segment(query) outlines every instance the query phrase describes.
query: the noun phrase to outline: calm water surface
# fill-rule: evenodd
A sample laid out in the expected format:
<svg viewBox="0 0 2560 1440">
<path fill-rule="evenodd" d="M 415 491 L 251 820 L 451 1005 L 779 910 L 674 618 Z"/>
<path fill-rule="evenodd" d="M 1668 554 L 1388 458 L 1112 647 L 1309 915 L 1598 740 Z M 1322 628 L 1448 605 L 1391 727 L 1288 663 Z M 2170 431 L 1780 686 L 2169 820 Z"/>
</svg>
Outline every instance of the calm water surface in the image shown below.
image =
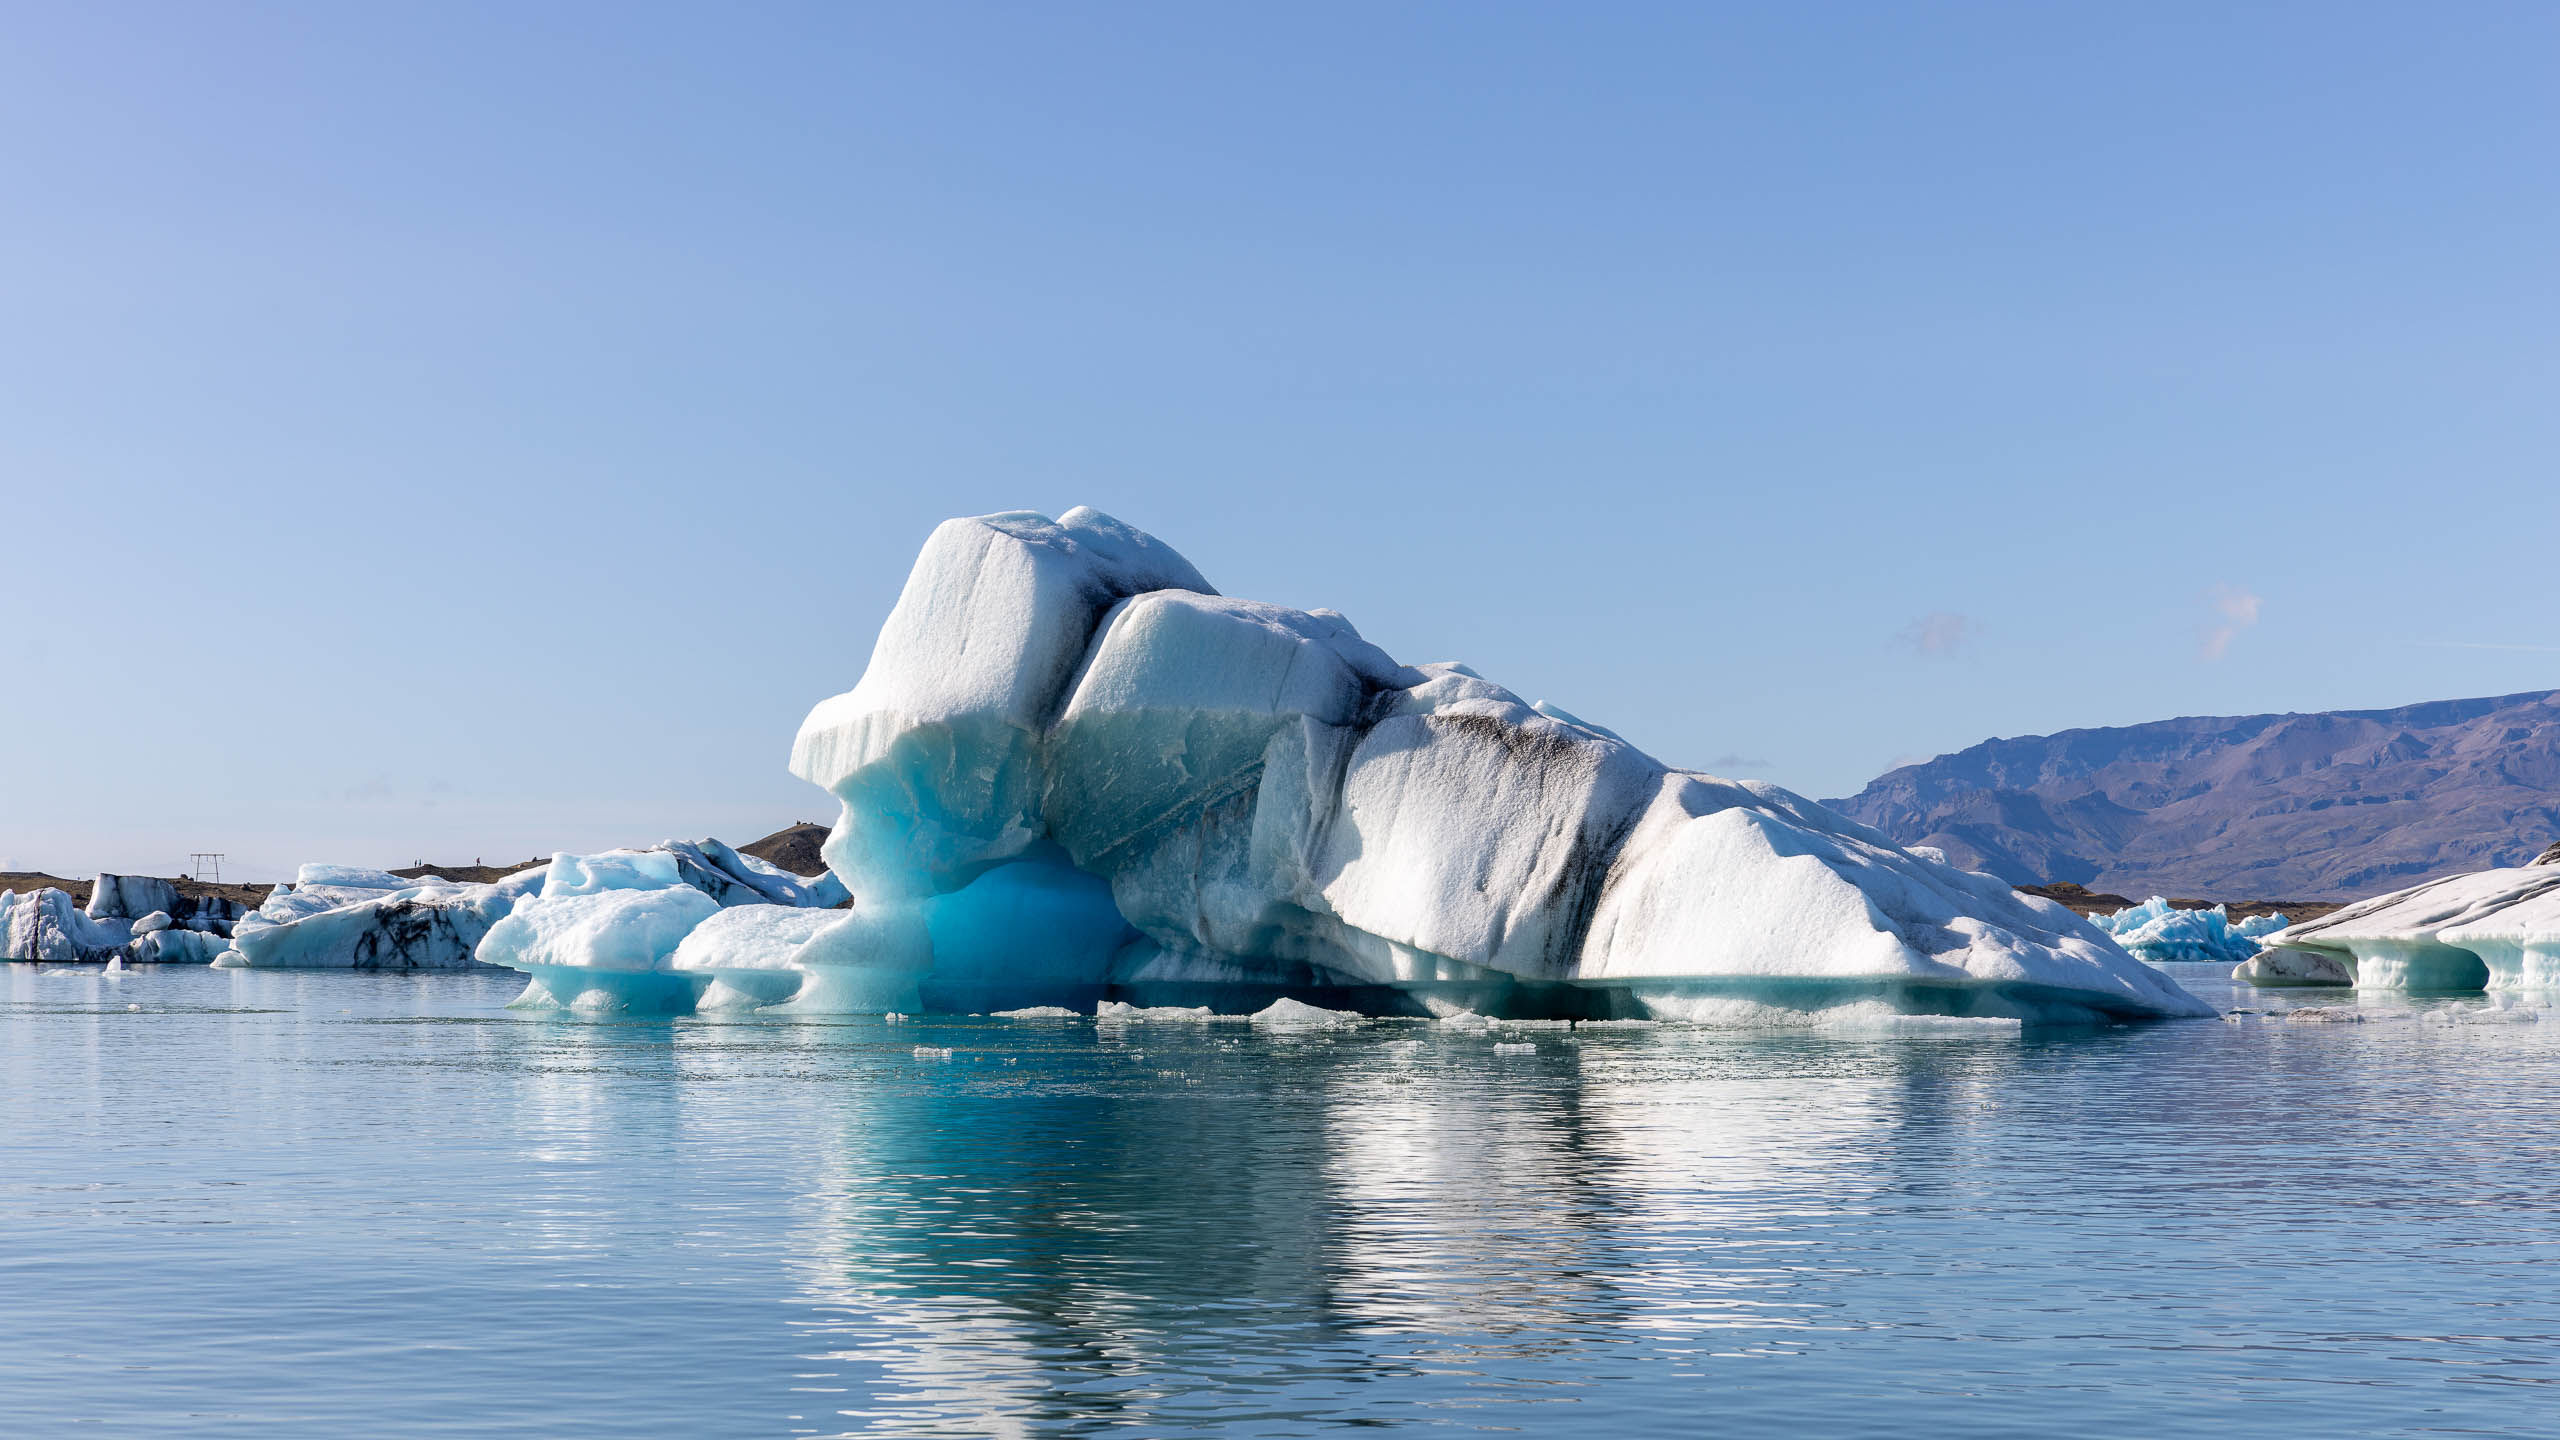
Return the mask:
<svg viewBox="0 0 2560 1440">
<path fill-rule="evenodd" d="M 0 1433 L 212 1436 L 1298 1435 L 1354 1427 L 1575 1436 L 2560 1435 L 2560 1012 L 2493 1011 L 2480 999 L 2365 1006 L 2367 1024 L 2252 1016 L 2090 1033 L 1962 1037 L 1747 1036 L 1666 1028 L 1470 1035 L 1403 1023 L 1292 1037 L 1242 1027 L 991 1021 L 578 1020 L 506 1011 L 515 977 L 98 970 L 0 966 Z M 2238 991 L 2183 975 L 2221 1006 L 2356 1005 L 2352 997 Z"/>
</svg>

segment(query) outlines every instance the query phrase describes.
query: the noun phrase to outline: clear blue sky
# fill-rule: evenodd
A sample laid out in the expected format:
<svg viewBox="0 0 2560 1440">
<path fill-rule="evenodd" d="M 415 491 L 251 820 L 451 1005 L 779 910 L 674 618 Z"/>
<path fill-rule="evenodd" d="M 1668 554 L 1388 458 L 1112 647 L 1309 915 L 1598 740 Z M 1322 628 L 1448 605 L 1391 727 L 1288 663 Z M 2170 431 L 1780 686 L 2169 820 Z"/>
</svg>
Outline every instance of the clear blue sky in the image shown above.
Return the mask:
<svg viewBox="0 0 2560 1440">
<path fill-rule="evenodd" d="M 205 848 L 266 879 L 300 862 L 493 858 L 709 832 L 740 839 L 832 806 L 782 770 L 799 717 L 856 677 L 918 541 L 944 515 L 1092 503 L 1166 537 L 1230 594 L 1342 610 L 1401 658 L 1452 659 L 1616 728 L 1667 759 L 1835 796 L 1895 763 L 2002 735 L 2202 713 L 2371 706 L 2559 686 L 2560 390 L 2560 6 L 2526 5 L 355 5 L 53 4 L 0 6 L 0 470 L 12 703 L 0 712 L 0 864 L 170 873 Z"/>
</svg>

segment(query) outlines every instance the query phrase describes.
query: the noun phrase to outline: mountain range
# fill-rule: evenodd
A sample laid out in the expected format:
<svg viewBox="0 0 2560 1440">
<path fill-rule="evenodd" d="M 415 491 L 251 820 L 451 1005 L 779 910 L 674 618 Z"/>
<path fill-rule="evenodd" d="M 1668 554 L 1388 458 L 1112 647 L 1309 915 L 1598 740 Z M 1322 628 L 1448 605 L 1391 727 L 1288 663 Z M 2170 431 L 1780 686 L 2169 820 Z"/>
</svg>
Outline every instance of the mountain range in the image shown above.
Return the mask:
<svg viewBox="0 0 2560 1440">
<path fill-rule="evenodd" d="M 2372 895 L 2442 874 L 2527 862 L 2560 835 L 2560 690 L 2373 710 L 2188 718 L 1990 741 L 1886 773 L 1853 797 L 1823 802 L 1903 843 L 1937 846 L 1956 862 L 2022 884 L 2069 882 L 2125 894 L 2326 900 Z"/>
</svg>

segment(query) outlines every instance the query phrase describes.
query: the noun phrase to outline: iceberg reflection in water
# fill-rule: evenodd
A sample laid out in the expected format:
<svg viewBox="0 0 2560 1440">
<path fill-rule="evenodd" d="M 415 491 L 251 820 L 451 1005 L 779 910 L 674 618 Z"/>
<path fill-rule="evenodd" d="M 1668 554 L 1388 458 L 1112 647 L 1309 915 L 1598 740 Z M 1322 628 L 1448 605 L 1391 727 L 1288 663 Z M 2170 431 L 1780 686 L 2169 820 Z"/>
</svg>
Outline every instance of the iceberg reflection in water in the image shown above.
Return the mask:
<svg viewBox="0 0 2560 1440">
<path fill-rule="evenodd" d="M 1989 1024 L 1861 1035 L 1393 1022 L 1293 1030 L 1182 1019 L 609 1019 L 505 1010 L 514 976 L 13 969 L 0 989 L 1 1214 L 15 1323 L 0 1341 L 0 1407 L 43 1434 L 83 1421 L 159 1434 L 293 1436 L 473 1429 L 552 1435 L 1309 1433 L 1382 1422 L 1562 1434 L 2392 1434 L 2531 1431 L 2546 1419 L 2560 1300 L 2540 1272 L 2560 1241 L 2560 1191 L 2545 1120 L 2560 1092 L 2560 1025 L 2521 997 L 2316 1004 L 2182 979 L 2242 1014 L 2229 1022 L 2047 1035 Z"/>
</svg>

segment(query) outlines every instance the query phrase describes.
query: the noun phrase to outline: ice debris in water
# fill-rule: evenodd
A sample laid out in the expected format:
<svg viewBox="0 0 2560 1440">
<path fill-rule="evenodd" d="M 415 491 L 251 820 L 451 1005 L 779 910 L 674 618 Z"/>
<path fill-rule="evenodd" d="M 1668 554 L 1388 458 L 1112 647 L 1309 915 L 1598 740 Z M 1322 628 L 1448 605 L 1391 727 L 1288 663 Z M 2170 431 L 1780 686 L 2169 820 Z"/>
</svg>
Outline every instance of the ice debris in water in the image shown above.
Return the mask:
<svg viewBox="0 0 2560 1440">
<path fill-rule="evenodd" d="M 1337 1028 L 1365 1023 L 1367 1017 L 1355 1012 L 1327 1009 L 1284 997 L 1250 1016 L 1251 1023 L 1258 1026 L 1287 1029 Z"/>
<path fill-rule="evenodd" d="M 1013 1020 L 1063 1020 L 1083 1018 L 1081 1012 L 1067 1007 L 1055 1006 L 1034 1006 L 1010 1010 L 992 1012 L 993 1018 Z"/>
<path fill-rule="evenodd" d="M 2224 907 L 2177 909 L 2166 898 L 2156 897 L 2105 916 L 2090 916 L 2092 924 L 2112 935 L 2127 950 L 2146 962 L 2245 962 L 2258 954 L 2266 938 L 2284 929 L 2287 922 L 2282 915 L 2256 916 L 2232 923 Z"/>
<path fill-rule="evenodd" d="M 1307 997 L 1386 1013 L 1583 1010 L 1593 987 L 1615 992 L 1610 1012 L 1694 1019 L 1740 1001 L 1758 1018 L 1803 1023 L 1851 1001 L 2017 1019 L 2096 1020 L 2211 1014 L 2210 1009 L 2061 907 L 1913 852 L 1781 788 L 1672 769 L 1563 708 L 1530 702 L 1458 664 L 1401 665 L 1340 616 L 1223 597 L 1171 546 L 1095 510 L 1012 512 L 946 522 L 928 540 L 855 688 L 817 705 L 794 740 L 791 768 L 841 802 L 823 855 L 856 903 L 766 973 L 794 1009 L 859 1013 L 1180 1004 Z"/>
<path fill-rule="evenodd" d="M 1096 1017 L 1099 1021 L 1117 1023 L 1146 1022 L 1205 1022 L 1226 1018 L 1242 1019 L 1246 1017 L 1220 1017 L 1208 1006 L 1188 1007 L 1143 1007 L 1130 1003 L 1105 1000 L 1097 1006 Z"/>
</svg>

